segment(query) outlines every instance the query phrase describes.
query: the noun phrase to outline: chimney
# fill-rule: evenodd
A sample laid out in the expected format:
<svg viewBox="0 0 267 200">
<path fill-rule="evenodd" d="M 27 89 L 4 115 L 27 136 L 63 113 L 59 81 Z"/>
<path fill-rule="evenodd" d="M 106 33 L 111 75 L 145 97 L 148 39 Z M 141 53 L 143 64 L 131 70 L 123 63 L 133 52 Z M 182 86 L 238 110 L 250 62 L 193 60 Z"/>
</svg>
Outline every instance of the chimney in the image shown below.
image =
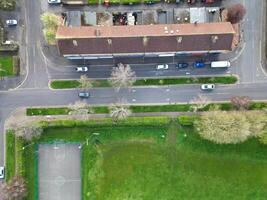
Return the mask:
<svg viewBox="0 0 267 200">
<path fill-rule="evenodd" d="M 95 32 L 95 36 L 97 37 L 101 35 L 101 31 L 98 29 L 96 29 Z"/>
</svg>

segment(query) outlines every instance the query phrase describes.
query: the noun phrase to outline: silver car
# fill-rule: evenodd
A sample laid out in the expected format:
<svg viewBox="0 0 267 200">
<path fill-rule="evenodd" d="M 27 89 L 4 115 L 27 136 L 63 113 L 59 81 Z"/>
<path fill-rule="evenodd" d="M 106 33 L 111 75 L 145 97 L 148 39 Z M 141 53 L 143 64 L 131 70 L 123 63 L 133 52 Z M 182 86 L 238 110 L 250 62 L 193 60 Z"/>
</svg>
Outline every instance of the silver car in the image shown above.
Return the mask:
<svg viewBox="0 0 267 200">
<path fill-rule="evenodd" d="M 51 4 L 60 4 L 61 2 L 61 0 L 48 0 L 48 3 Z"/>
<path fill-rule="evenodd" d="M 215 89 L 215 85 L 213 84 L 202 84 L 201 87 L 202 90 L 211 90 Z"/>
<path fill-rule="evenodd" d="M 157 70 L 167 70 L 168 68 L 168 64 L 159 64 L 161 65 L 157 65 Z"/>
<path fill-rule="evenodd" d="M 6 24 L 9 26 L 16 26 L 18 23 L 16 19 L 8 19 L 7 21 L 6 19 Z"/>
<path fill-rule="evenodd" d="M 0 168 L 0 179 L 4 179 L 5 175 L 5 169 L 2 165 Z"/>
<path fill-rule="evenodd" d="M 88 71 L 88 67 L 76 67 L 76 71 L 79 72 L 87 72 Z"/>
</svg>

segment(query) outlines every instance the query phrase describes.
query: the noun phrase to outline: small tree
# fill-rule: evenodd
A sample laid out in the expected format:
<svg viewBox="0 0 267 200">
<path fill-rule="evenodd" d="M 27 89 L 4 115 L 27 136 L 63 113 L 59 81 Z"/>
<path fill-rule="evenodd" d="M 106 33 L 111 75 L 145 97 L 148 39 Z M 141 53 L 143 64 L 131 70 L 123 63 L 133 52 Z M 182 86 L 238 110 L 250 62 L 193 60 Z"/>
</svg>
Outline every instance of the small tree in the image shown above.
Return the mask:
<svg viewBox="0 0 267 200">
<path fill-rule="evenodd" d="M 126 104 L 122 102 L 124 101 L 121 101 L 118 103 L 110 106 L 109 109 L 110 115 L 115 121 L 124 119 L 131 115 L 131 111 L 129 107 L 130 106 L 124 105 Z"/>
<path fill-rule="evenodd" d="M 34 138 L 39 138 L 43 131 L 43 129 L 40 125 L 34 124 L 26 124 L 28 125 L 19 126 L 15 127 L 15 135 L 18 137 L 20 137 L 28 141 L 32 140 Z"/>
<path fill-rule="evenodd" d="M 251 102 L 251 98 L 247 96 L 236 96 L 231 98 L 231 103 L 237 108 L 235 109 L 241 110 L 248 109 Z"/>
<path fill-rule="evenodd" d="M 54 29 L 58 29 L 57 28 L 60 23 L 60 19 L 59 16 L 56 15 L 52 13 L 46 12 L 41 15 L 41 20 L 42 22 L 45 27 L 46 28 L 56 30 Z"/>
<path fill-rule="evenodd" d="M 234 5 L 228 9 L 227 20 L 228 21 L 232 23 L 233 24 L 239 23 L 244 17 L 246 13 L 246 11 L 245 7 L 241 4 L 236 4 Z"/>
<path fill-rule="evenodd" d="M 201 137 L 208 140 L 221 144 L 239 143 L 245 141 L 250 135 L 250 124 L 245 115 L 241 112 L 228 112 L 218 111 L 214 111 L 212 112 L 207 112 L 203 113 L 199 120 L 195 122 L 195 125 Z"/>
<path fill-rule="evenodd" d="M 81 75 L 79 82 L 80 83 L 79 88 L 83 89 L 87 89 L 92 88 L 92 84 L 90 80 L 87 76 L 88 75 Z"/>
<path fill-rule="evenodd" d="M 119 63 L 118 66 L 113 68 L 112 70 L 111 77 L 109 80 L 109 81 L 113 87 L 117 88 L 118 90 L 123 87 L 127 87 L 125 88 L 132 86 L 133 84 L 136 80 L 136 76 L 134 71 L 132 71 L 130 66 L 128 65 L 124 65 L 121 63 Z"/>
<path fill-rule="evenodd" d="M 3 194 L 4 195 L 0 195 L 3 197 L 3 200 L 20 200 L 26 197 L 27 195 L 27 189 L 25 181 L 22 177 L 18 176 L 14 176 L 9 182 L 3 184 L 2 190 Z"/>
<path fill-rule="evenodd" d="M 54 30 L 48 29 L 43 29 L 44 36 L 47 43 L 52 45 L 56 44 L 56 32 Z"/>
<path fill-rule="evenodd" d="M 210 103 L 210 99 L 207 97 L 203 95 L 199 94 L 197 97 L 193 98 L 190 102 L 190 104 L 194 104 L 191 107 L 193 111 L 194 112 L 198 111 L 198 110 L 203 108 L 209 104 Z"/>
<path fill-rule="evenodd" d="M 69 107 L 71 110 L 69 113 L 71 115 L 85 115 L 89 113 L 90 113 L 94 112 L 90 109 L 89 108 L 87 103 L 83 101 L 77 101 L 73 104 L 70 104 Z"/>
<path fill-rule="evenodd" d="M 41 15 L 41 20 L 44 26 L 43 32 L 44 34 L 45 39 L 48 44 L 53 45 L 56 43 L 56 32 L 58 27 L 60 23 L 60 17 L 52 13 L 46 12 Z"/>
</svg>

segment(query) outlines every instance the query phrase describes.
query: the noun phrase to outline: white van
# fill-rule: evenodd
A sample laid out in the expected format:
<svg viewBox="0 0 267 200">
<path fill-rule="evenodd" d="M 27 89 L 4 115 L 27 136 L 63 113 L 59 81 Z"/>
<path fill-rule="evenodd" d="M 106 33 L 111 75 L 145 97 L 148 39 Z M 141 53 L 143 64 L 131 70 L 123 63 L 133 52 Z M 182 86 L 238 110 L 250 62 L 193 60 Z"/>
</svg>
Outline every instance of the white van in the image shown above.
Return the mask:
<svg viewBox="0 0 267 200">
<path fill-rule="evenodd" d="M 228 61 L 213 61 L 215 62 L 211 62 L 211 68 L 225 68 L 230 67 L 230 62 Z"/>
</svg>

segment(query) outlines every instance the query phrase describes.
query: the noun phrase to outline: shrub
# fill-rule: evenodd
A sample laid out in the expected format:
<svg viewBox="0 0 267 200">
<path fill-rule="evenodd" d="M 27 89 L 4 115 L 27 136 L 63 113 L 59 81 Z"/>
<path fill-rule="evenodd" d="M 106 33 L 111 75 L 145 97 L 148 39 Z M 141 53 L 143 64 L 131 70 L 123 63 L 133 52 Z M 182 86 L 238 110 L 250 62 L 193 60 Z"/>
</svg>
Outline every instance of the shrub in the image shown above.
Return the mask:
<svg viewBox="0 0 267 200">
<path fill-rule="evenodd" d="M 200 119 L 195 122 L 195 125 L 201 137 L 219 144 L 223 144 L 238 143 L 245 141 L 250 135 L 250 125 L 246 117 L 243 113 L 237 112 L 232 112 L 212 111 L 214 112 L 209 112 L 203 113 Z"/>
<path fill-rule="evenodd" d="M 17 56 L 13 56 L 13 72 L 15 75 L 19 75 L 20 73 L 20 58 Z"/>
<path fill-rule="evenodd" d="M 186 126 L 192 126 L 194 122 L 194 121 L 196 118 L 195 116 L 183 115 L 182 116 L 178 116 L 178 121 L 181 125 Z"/>
</svg>

